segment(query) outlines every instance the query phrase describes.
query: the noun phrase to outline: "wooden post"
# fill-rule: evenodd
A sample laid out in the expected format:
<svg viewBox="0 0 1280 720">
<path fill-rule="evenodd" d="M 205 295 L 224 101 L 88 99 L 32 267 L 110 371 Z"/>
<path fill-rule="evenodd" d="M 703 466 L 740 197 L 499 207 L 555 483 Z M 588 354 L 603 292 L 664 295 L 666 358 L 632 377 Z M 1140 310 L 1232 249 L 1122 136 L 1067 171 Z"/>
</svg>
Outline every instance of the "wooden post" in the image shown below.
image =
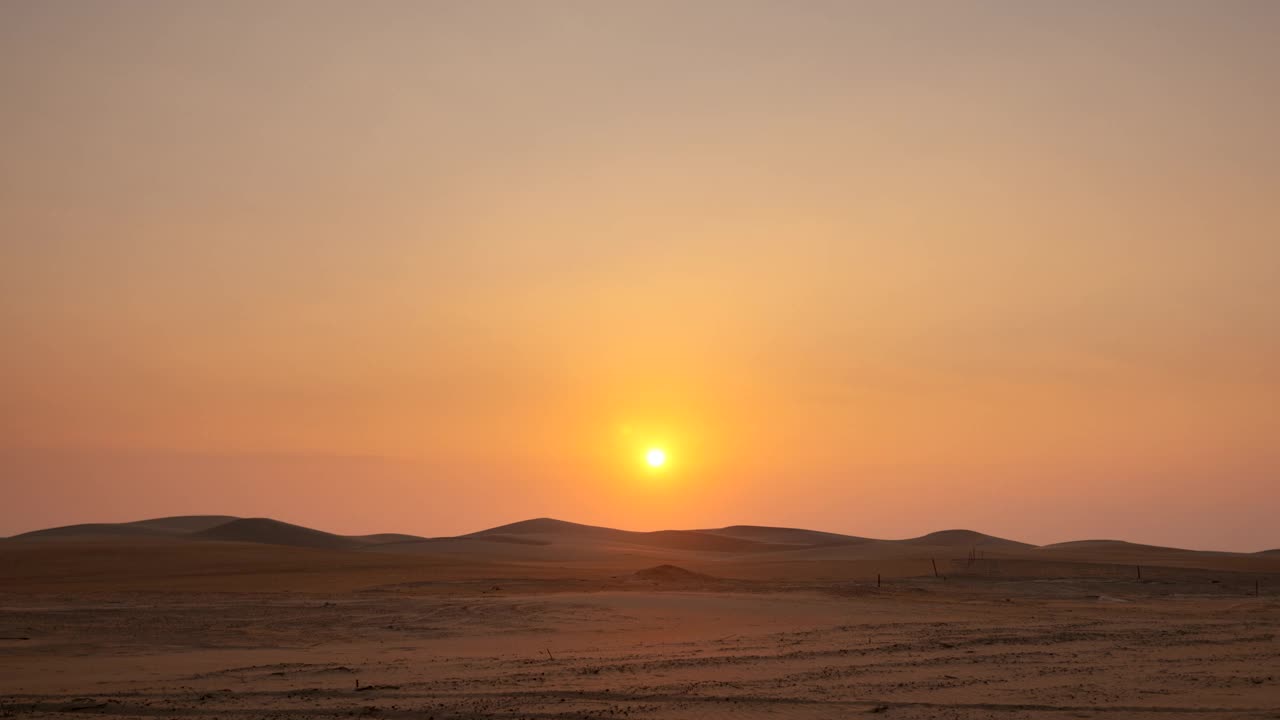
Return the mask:
<svg viewBox="0 0 1280 720">
<path fill-rule="evenodd" d="M 933 569 L 933 570 L 935 577 L 935 578 L 940 576 L 939 575 L 936 565 L 936 560 L 933 558 L 931 558 L 931 562 Z"/>
<path fill-rule="evenodd" d="M 1142 579 L 1141 568 L 1139 564 L 1137 567 L 1136 565 L 1137 575 L 1137 579 L 1140 580 Z"/>
<path fill-rule="evenodd" d="M 881 577 L 880 573 L 877 573 L 877 588 L 881 588 Z"/>
</svg>

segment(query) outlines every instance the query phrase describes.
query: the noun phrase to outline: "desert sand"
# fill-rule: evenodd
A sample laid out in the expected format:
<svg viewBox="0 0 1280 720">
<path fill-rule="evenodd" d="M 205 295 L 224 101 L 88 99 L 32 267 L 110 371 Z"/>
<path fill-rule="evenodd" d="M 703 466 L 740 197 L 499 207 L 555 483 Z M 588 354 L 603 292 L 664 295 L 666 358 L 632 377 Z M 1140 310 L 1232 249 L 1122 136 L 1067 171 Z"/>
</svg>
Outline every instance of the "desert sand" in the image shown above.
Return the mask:
<svg viewBox="0 0 1280 720">
<path fill-rule="evenodd" d="M 1280 719 L 1280 554 L 1204 552 L 1095 540 L 1041 547 L 958 529 L 906 540 L 879 540 L 796 529 L 749 527 L 639 533 L 537 519 L 449 539 L 393 534 L 346 537 L 266 519 L 200 516 L 60 528 L 0 540 L 0 717 L 219 718 L 567 718 L 842 717 L 866 713 L 902 718 L 1226 717 Z"/>
</svg>

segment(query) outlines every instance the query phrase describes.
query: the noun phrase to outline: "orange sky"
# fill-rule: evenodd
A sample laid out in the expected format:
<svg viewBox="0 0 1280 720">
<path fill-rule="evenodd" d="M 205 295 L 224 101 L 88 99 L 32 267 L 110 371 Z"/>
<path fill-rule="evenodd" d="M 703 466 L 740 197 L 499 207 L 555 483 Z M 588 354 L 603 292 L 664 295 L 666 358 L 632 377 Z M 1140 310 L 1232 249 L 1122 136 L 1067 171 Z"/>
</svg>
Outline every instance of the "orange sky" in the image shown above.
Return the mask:
<svg viewBox="0 0 1280 720">
<path fill-rule="evenodd" d="M 959 525 L 1040 543 L 1098 536 L 1241 551 L 1280 546 L 1280 141 L 1280 4 L 1151 2 L 168 3 L 5 3 L 0 9 L 0 421 L 0 535 L 51 525 L 186 513 L 264 515 L 341 532 L 400 531 L 442 536 L 541 515 L 639 530 L 758 522 L 896 538 Z M 662 473 L 645 472 L 637 458 L 649 444 L 664 444 L 673 461 Z"/>
</svg>

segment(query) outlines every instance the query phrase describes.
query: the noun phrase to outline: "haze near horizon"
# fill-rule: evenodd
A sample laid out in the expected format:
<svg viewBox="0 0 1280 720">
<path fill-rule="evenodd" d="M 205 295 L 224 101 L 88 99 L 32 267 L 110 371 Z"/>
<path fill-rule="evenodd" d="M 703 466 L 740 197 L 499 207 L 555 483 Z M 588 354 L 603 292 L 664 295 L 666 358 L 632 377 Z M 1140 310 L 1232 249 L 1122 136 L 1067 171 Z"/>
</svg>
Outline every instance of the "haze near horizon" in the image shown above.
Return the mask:
<svg viewBox="0 0 1280 720">
<path fill-rule="evenodd" d="M 0 308 L 0 479 L 0 536 L 65 524 L 204 513 L 271 517 L 335 532 L 455 535 L 541 515 L 637 531 L 756 523 L 898 539 L 959 526 L 1035 544 L 1102 537 L 1181 547 L 1249 551 L 1277 548 L 1280 462 L 1280 197 L 1279 5 L 1241 0 L 1220 3 L 810 2 L 599 3 L 7 3 L 0 7 Z"/>
</svg>

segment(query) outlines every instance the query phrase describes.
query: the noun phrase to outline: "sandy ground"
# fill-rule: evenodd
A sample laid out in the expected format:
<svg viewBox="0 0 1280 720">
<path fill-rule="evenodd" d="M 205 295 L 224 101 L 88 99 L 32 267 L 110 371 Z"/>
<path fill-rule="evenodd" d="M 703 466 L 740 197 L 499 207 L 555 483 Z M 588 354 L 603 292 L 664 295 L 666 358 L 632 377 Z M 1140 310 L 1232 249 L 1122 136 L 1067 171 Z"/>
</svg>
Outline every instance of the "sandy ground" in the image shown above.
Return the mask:
<svg viewBox="0 0 1280 720">
<path fill-rule="evenodd" d="M 0 717 L 220 718 L 451 717 L 570 718 L 844 717 L 864 712 L 902 718 L 1217 717 L 1280 718 L 1280 599 L 1232 594 L 1169 593 L 1168 583 L 1115 580 L 902 580 L 880 590 L 868 583 L 794 584 L 759 582 L 706 590 L 665 589 L 632 579 L 577 589 L 579 581 L 545 580 L 507 588 L 470 584 L 449 588 L 430 583 L 334 594 L 283 592 L 8 592 L 0 599 Z"/>
</svg>

